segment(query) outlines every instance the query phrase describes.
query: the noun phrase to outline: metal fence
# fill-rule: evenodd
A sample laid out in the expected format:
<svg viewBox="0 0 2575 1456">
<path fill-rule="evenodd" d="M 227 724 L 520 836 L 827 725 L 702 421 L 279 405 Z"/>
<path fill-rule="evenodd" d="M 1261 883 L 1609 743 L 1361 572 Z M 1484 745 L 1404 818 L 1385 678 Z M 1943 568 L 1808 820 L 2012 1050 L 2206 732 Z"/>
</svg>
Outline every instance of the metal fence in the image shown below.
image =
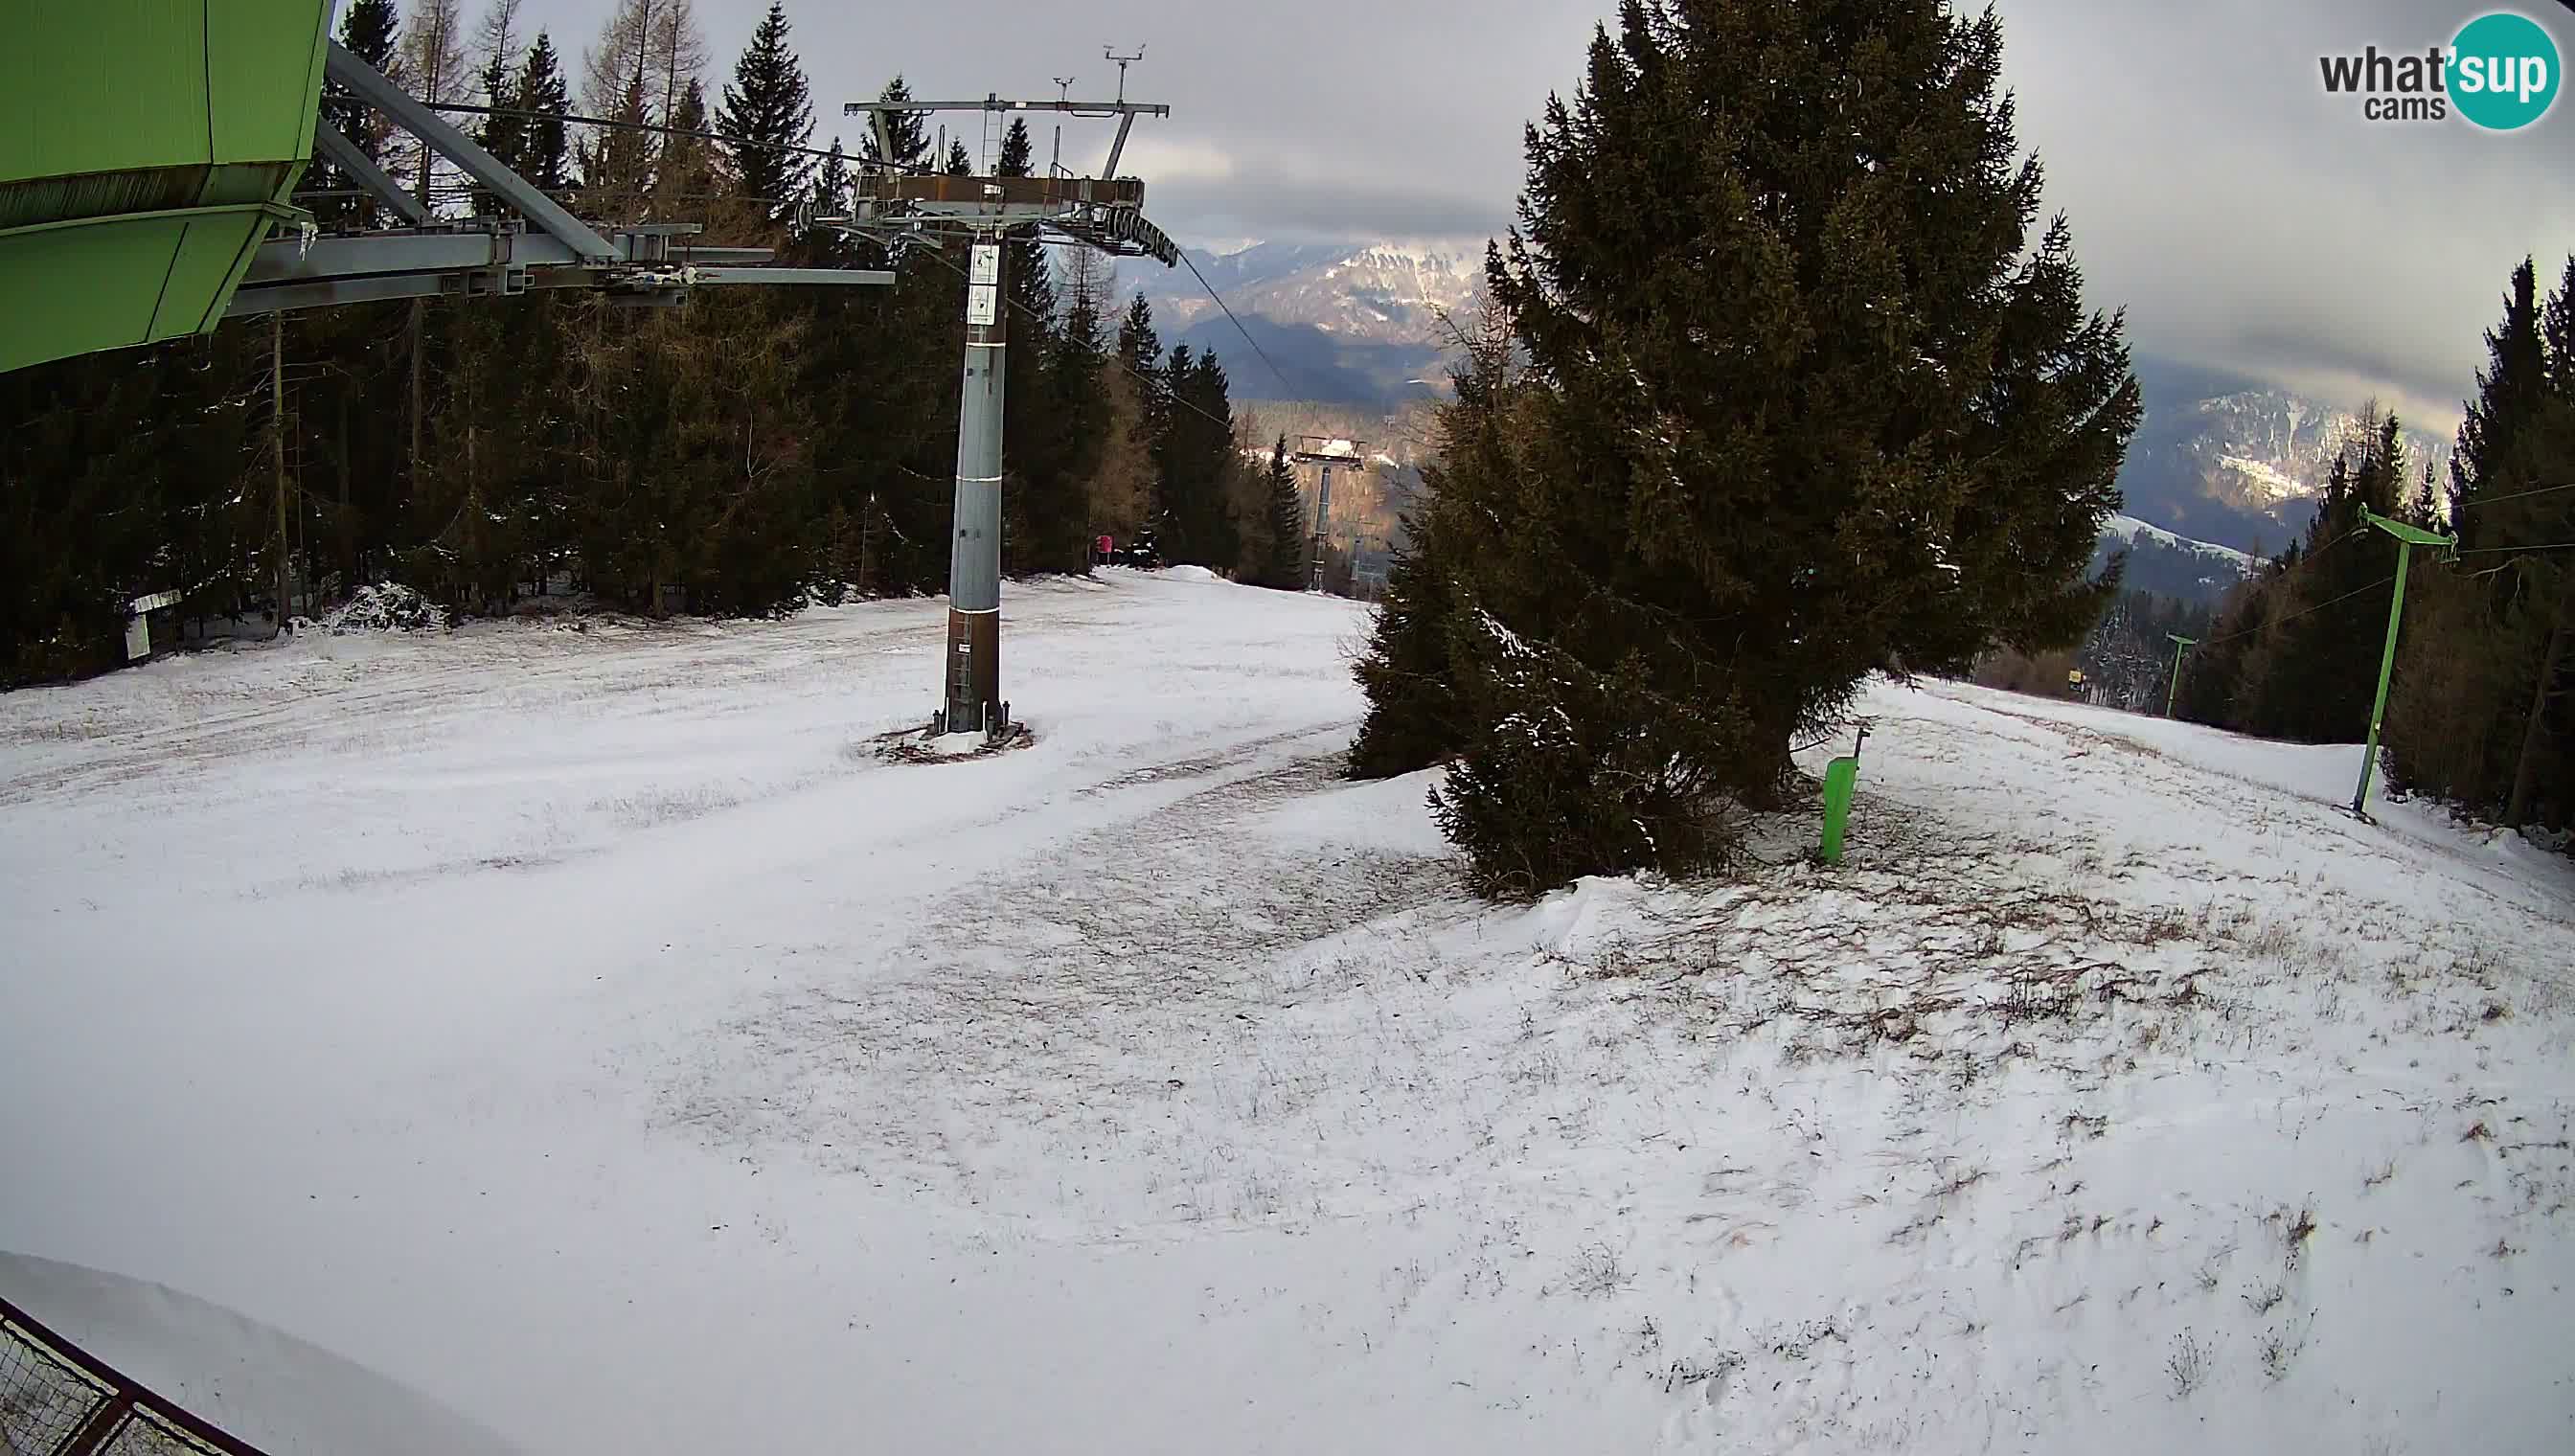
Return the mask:
<svg viewBox="0 0 2575 1456">
<path fill-rule="evenodd" d="M 260 1456 L 262 1452 L 227 1435 L 128 1378 L 60 1336 L 5 1299 L 0 1299 L 0 1456 Z"/>
</svg>

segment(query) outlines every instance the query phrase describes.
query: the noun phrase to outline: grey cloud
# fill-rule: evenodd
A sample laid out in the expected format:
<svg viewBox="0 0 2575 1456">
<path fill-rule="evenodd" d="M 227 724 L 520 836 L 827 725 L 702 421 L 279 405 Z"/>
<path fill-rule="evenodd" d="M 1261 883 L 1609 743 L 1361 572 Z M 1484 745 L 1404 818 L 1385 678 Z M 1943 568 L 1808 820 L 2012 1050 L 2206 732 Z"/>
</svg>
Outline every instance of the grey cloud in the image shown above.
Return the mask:
<svg viewBox="0 0 2575 1456">
<path fill-rule="evenodd" d="M 2323 95 L 2316 57 L 2376 44 L 2391 52 L 2431 46 L 2488 6 L 2487 0 L 2175 0 L 2152 6 L 2094 0 L 2000 0 L 2022 139 L 2047 165 L 2050 206 L 2069 213 L 2094 304 L 2126 308 L 2139 350 L 2281 381 L 2352 376 L 2348 387 L 2452 404 L 2468 391 L 2505 274 L 2525 253 L 2560 259 L 2575 245 L 2575 96 L 2529 134 L 2490 136 L 2461 124 L 2368 124 L 2350 99 Z M 1139 134 L 1234 163 L 1229 174 L 1186 169 L 1149 184 L 1149 211 L 1182 237 L 1287 239 L 1483 238 L 1506 226 L 1521 177 L 1522 124 L 1580 76 L 1587 36 L 1610 1 L 1303 0 L 1296 5 L 1222 0 L 1186 7 L 1120 0 L 1076 8 L 1007 0 L 981 8 L 789 1 L 824 136 L 845 126 L 838 103 L 867 96 L 900 69 L 920 94 L 1051 96 L 1054 76 L 1078 76 L 1077 93 L 1104 96 L 1117 85 L 1101 44 L 1148 44 L 1130 94 L 1173 104 L 1170 119 L 1139 122 Z M 747 37 L 766 0 L 696 0 L 720 74 Z M 530 0 L 531 15 L 575 51 L 594 32 L 608 0 Z M 2523 2 L 2575 61 L 2575 11 Z M 1067 136 L 1092 157 L 1107 138 L 1096 130 Z"/>
</svg>

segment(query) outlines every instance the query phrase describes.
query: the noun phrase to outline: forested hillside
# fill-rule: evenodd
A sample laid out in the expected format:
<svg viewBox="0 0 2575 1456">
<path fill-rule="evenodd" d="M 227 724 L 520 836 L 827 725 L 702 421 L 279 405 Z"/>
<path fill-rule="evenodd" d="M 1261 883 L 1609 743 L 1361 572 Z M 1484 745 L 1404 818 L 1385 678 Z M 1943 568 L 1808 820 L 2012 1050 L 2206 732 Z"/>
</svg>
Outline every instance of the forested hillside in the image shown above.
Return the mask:
<svg viewBox="0 0 2575 1456">
<path fill-rule="evenodd" d="M 367 305 L 234 322 L 205 338 L 0 374 L 0 683 L 59 679 L 114 664 L 132 598 L 176 590 L 188 618 L 268 611 L 284 567 L 300 614 L 374 581 L 395 579 L 471 615 L 562 592 L 614 609 L 758 615 L 808 600 L 940 590 L 946 582 L 963 326 L 963 250 L 916 249 L 896 261 L 811 220 L 846 213 L 853 158 L 816 132 L 809 88 L 780 7 L 723 76 L 699 74 L 705 49 L 684 5 L 625 0 L 588 51 L 579 111 L 554 37 L 513 35 L 508 6 L 469 41 L 449 0 L 397 14 L 389 0 L 358 0 L 342 18 L 344 43 L 429 96 L 493 106 L 475 125 L 486 147 L 592 219 L 705 222 L 709 239 L 771 245 L 804 266 L 901 267 L 894 287 L 701 289 L 683 310 L 653 310 L 568 294 Z M 1214 351 L 1163 350 L 1148 309 L 1110 296 L 1107 267 L 1013 244 L 1004 569 L 1015 574 L 1086 570 L 1092 538 L 1158 531 L 1166 556 L 1232 573 L 1268 558 L 1269 506 Z M 492 205 L 344 98 L 326 94 L 326 108 L 398 177 L 449 216 Z M 372 221 L 344 178 L 317 164 L 306 199 L 326 227 Z M 893 166 L 966 170 L 963 151 L 940 159 L 918 113 L 895 117 Z M 994 170 L 1024 176 L 1033 165 L 1028 130 L 1013 125 Z M 672 128 L 669 134 L 564 123 L 567 114 Z"/>
</svg>

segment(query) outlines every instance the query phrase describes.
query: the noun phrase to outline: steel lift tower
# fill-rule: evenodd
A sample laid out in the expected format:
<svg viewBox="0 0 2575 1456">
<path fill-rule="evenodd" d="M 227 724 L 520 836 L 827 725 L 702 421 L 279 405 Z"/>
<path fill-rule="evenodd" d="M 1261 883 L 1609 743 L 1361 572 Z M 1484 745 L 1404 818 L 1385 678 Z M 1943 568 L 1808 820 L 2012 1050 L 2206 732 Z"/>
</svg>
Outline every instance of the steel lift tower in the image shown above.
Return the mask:
<svg viewBox="0 0 2575 1456">
<path fill-rule="evenodd" d="M 1124 100 L 1111 101 L 1016 101 L 989 94 L 984 100 L 847 103 L 844 114 L 869 116 L 882 157 L 894 155 L 886 118 L 893 113 L 978 112 L 990 122 L 1009 112 L 1117 120 L 1116 134 L 1099 177 L 918 175 L 878 170 L 855 180 L 851 217 L 826 221 L 888 248 L 897 258 L 913 247 L 966 241 L 970 257 L 952 544 L 949 621 L 940 702 L 931 732 L 982 732 L 996 745 L 1014 733 L 999 675 L 1002 452 L 1009 303 L 1006 241 L 1024 239 L 1092 248 L 1112 256 L 1154 258 L 1170 268 L 1179 262 L 1175 244 L 1143 216 L 1144 182 L 1116 175 L 1135 117 L 1170 115 L 1169 106 Z"/>
<path fill-rule="evenodd" d="M 1325 559 L 1329 546 L 1329 519 L 1332 472 L 1336 464 L 1346 472 L 1364 471 L 1367 442 L 1308 435 L 1299 437 L 1299 447 L 1292 457 L 1297 466 L 1319 466 L 1319 477 L 1312 535 L 1309 545 L 1309 591 L 1323 591 L 1325 578 Z"/>
</svg>

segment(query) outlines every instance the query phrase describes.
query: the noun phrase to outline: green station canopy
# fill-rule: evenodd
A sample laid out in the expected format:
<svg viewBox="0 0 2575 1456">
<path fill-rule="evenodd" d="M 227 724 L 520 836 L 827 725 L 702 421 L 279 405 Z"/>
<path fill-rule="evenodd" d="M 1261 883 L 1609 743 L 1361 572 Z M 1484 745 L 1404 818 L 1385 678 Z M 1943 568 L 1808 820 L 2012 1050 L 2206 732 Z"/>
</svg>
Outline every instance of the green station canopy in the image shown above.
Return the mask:
<svg viewBox="0 0 2575 1456">
<path fill-rule="evenodd" d="M 216 326 L 271 225 L 301 217 L 287 202 L 311 154 L 332 0 L 43 0 L 9 6 L 0 27 L 0 372 L 75 355 L 205 332 Z"/>
</svg>

